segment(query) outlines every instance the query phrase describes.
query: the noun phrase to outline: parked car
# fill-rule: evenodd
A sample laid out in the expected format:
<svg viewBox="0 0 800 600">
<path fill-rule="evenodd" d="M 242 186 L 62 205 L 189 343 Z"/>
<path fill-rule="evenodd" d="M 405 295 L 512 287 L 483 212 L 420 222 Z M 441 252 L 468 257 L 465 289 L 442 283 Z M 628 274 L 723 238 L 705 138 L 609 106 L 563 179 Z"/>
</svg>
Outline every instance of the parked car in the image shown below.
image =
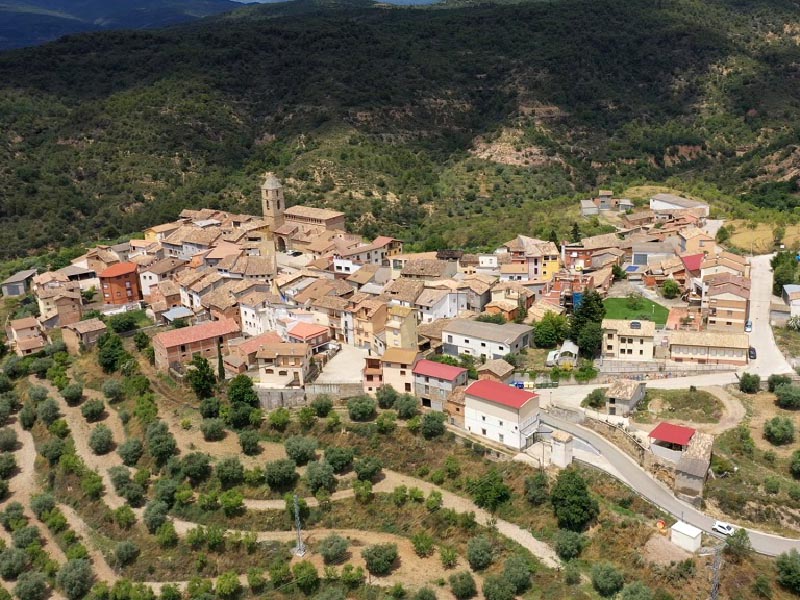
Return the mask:
<svg viewBox="0 0 800 600">
<path fill-rule="evenodd" d="M 755 348 L 751 346 L 752 347 L 749 347 L 748 353 L 749 359 L 753 360 L 757 358 L 757 353 Z"/>
<path fill-rule="evenodd" d="M 752 332 L 753 328 L 753 325 L 751 320 L 747 320 L 745 324 L 744 332 L 748 333 Z"/>
<path fill-rule="evenodd" d="M 734 531 L 734 527 L 728 523 L 719 521 L 715 521 L 715 522 L 711 529 L 715 532 L 719 533 L 726 536 L 732 535 Z"/>
</svg>

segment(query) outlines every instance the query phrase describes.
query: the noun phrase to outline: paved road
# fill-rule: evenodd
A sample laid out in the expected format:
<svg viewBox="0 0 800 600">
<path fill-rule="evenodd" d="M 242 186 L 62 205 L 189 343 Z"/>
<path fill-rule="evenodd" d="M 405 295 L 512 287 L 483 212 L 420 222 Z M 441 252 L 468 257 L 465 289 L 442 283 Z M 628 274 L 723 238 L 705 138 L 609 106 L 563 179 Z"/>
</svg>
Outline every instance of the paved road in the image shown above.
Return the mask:
<svg viewBox="0 0 800 600">
<path fill-rule="evenodd" d="M 675 497 L 670 489 L 653 478 L 630 457 L 600 435 L 578 425 L 542 413 L 541 420 L 547 425 L 565 431 L 590 443 L 613 465 L 622 477 L 623 482 L 628 484 L 638 493 L 670 514 L 712 535 L 718 536 L 710 531 L 715 520 L 688 504 Z M 775 556 L 794 548 L 800 551 L 800 541 L 748 529 L 753 548 L 759 553 L 770 556 Z"/>
<path fill-rule="evenodd" d="M 757 358 L 748 365 L 747 371 L 755 372 L 764 377 L 774 373 L 785 373 L 794 371 L 787 361 L 776 344 L 770 323 L 770 305 L 773 299 L 772 292 L 773 274 L 769 264 L 773 255 L 761 255 L 751 258 L 751 277 L 750 314 L 754 329 L 750 335 L 750 343 L 757 351 Z"/>
</svg>

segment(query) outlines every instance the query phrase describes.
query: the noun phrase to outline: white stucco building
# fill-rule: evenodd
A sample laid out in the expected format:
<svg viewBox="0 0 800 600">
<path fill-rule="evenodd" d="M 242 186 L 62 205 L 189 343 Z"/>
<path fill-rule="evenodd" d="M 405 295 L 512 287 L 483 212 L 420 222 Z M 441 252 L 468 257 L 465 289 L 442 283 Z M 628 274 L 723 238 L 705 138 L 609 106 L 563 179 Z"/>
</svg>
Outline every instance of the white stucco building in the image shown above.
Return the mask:
<svg viewBox="0 0 800 600">
<path fill-rule="evenodd" d="M 529 326 L 510 323 L 499 325 L 491 323 L 461 319 L 455 319 L 444 328 L 442 334 L 443 350 L 445 354 L 456 356 L 464 354 L 481 358 L 485 360 L 504 357 L 510 353 L 517 353 L 521 350 L 531 345 L 533 329 Z"/>
<path fill-rule="evenodd" d="M 533 441 L 533 436 L 538 426 L 539 406 L 538 394 L 491 380 L 481 380 L 471 383 L 465 393 L 465 426 L 468 431 L 496 443 L 502 444 L 518 450 L 528 447 Z"/>
</svg>

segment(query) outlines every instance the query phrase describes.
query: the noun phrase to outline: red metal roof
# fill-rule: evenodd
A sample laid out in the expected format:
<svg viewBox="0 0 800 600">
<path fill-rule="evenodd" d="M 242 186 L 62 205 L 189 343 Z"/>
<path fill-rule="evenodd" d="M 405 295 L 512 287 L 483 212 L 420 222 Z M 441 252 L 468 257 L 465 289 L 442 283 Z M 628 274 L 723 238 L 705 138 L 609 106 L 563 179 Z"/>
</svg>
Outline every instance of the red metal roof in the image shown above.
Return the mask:
<svg viewBox="0 0 800 600">
<path fill-rule="evenodd" d="M 184 344 L 190 344 L 241 331 L 238 325 L 233 319 L 224 319 L 217 321 L 213 321 L 183 328 L 176 329 L 160 333 L 153 337 L 154 346 L 157 343 L 166 348 L 169 348 Z"/>
<path fill-rule="evenodd" d="M 532 399 L 539 397 L 536 393 L 518 389 L 518 388 L 491 380 L 481 380 L 471 383 L 466 390 L 466 395 L 476 397 L 481 399 L 510 407 L 516 409 L 520 408 Z"/>
<path fill-rule="evenodd" d="M 443 380 L 452 381 L 468 370 L 463 368 L 444 364 L 429 360 L 423 359 L 417 363 L 413 370 L 413 374 L 438 378 Z"/>
<path fill-rule="evenodd" d="M 649 437 L 656 440 L 683 446 L 688 445 L 691 439 L 697 431 L 695 429 L 665 422 L 659 424 L 650 432 Z"/>
<path fill-rule="evenodd" d="M 114 277 L 136 272 L 137 268 L 137 264 L 130 262 L 122 262 L 107 268 L 97 275 L 102 278 Z"/>
<path fill-rule="evenodd" d="M 703 260 L 705 255 L 702 253 L 697 254 L 682 256 L 680 256 L 686 270 L 691 271 L 699 271 Z"/>
</svg>

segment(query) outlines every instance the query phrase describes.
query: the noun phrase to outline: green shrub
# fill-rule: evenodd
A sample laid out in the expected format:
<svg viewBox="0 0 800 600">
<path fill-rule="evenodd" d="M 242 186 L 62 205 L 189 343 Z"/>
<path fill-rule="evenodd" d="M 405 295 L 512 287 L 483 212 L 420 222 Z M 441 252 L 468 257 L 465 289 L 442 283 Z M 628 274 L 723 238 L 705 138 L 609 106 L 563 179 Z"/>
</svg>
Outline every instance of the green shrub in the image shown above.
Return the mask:
<svg viewBox="0 0 800 600">
<path fill-rule="evenodd" d="M 47 427 L 55 421 L 61 416 L 58 404 L 53 398 L 48 398 L 38 404 L 37 411 L 37 416 Z"/>
<path fill-rule="evenodd" d="M 432 411 L 423 415 L 420 427 L 420 430 L 423 436 L 427 439 L 432 439 L 442 435 L 445 431 L 445 426 L 444 424 L 447 416 L 440 412 Z"/>
<path fill-rule="evenodd" d="M 585 539 L 583 535 L 577 532 L 565 529 L 561 529 L 556 534 L 554 542 L 554 548 L 559 557 L 564 560 L 570 560 L 579 557 L 585 545 Z"/>
<path fill-rule="evenodd" d="M 89 445 L 93 452 L 98 455 L 104 455 L 111 451 L 113 447 L 113 436 L 111 431 L 106 425 L 101 424 L 96 426 L 90 435 Z"/>
<path fill-rule="evenodd" d="M 330 534 L 321 540 L 317 549 L 324 559 L 325 564 L 336 564 L 342 562 L 347 557 L 349 544 L 347 540 L 338 534 Z"/>
<path fill-rule="evenodd" d="M 514 585 L 501 575 L 488 575 L 484 580 L 483 589 L 483 593 L 485 600 L 514 600 L 515 595 Z"/>
<path fill-rule="evenodd" d="M 335 473 L 342 473 L 349 469 L 352 464 L 354 456 L 354 449 L 347 447 L 337 447 L 333 446 L 326 449 L 324 455 L 325 459 L 333 468 Z"/>
<path fill-rule="evenodd" d="M 323 394 L 316 397 L 310 404 L 317 417 L 323 418 L 327 417 L 330 412 L 333 408 L 333 400 L 327 395 Z"/>
<path fill-rule="evenodd" d="M 791 419 L 784 417 L 776 416 L 766 422 L 764 428 L 764 437 L 771 443 L 775 445 L 785 445 L 793 442 L 795 438 L 795 429 L 794 424 Z"/>
<path fill-rule="evenodd" d="M 86 402 L 81 408 L 81 413 L 85 420 L 90 423 L 99 421 L 103 418 L 105 411 L 105 403 L 100 399 L 94 399 Z"/>
<path fill-rule="evenodd" d="M 800 554 L 796 549 L 792 549 L 787 553 L 781 554 L 776 560 L 776 566 L 778 571 L 778 575 L 777 579 L 779 584 L 795 594 L 800 594 Z"/>
<path fill-rule="evenodd" d="M 378 576 L 384 576 L 389 574 L 393 568 L 398 556 L 397 548 L 396 544 L 387 543 L 385 544 L 378 544 L 370 546 L 363 550 L 361 554 L 365 561 L 367 570 L 373 575 Z"/>
<path fill-rule="evenodd" d="M 14 454 L 8 452 L 0 453 L 0 479 L 7 479 L 13 475 L 17 468 L 16 458 Z"/>
<path fill-rule="evenodd" d="M 118 543 L 116 546 L 114 554 L 116 565 L 123 567 L 131 564 L 138 558 L 140 551 L 138 547 L 135 543 L 126 540 Z"/>
<path fill-rule="evenodd" d="M 246 430 L 239 433 L 239 442 L 243 453 L 248 456 L 253 456 L 259 454 L 261 450 L 260 443 L 259 445 L 260 437 L 256 431 L 250 430 Z"/>
<path fill-rule="evenodd" d="M 280 459 L 266 463 L 265 468 L 265 479 L 270 488 L 277 491 L 281 491 L 292 487 L 297 479 L 296 464 L 291 458 Z"/>
<path fill-rule="evenodd" d="M 740 376 L 739 385 L 740 392 L 751 394 L 757 393 L 760 388 L 760 375 L 748 373 L 744 373 Z"/>
<path fill-rule="evenodd" d="M 792 383 L 791 376 L 785 375 L 774 374 L 769 376 L 768 381 L 768 391 L 774 393 L 778 386 Z"/>
<path fill-rule="evenodd" d="M 473 597 L 477 594 L 477 588 L 473 577 L 470 572 L 466 571 L 461 572 L 450 575 L 449 580 L 451 590 L 454 596 L 459 600 L 467 600 Z"/>
<path fill-rule="evenodd" d="M 358 479 L 362 481 L 373 481 L 381 471 L 382 467 L 383 466 L 379 458 L 370 456 L 355 461 L 354 468 Z"/>
<path fill-rule="evenodd" d="M 118 447 L 117 451 L 125 466 L 131 467 L 135 466 L 145 451 L 141 440 L 133 438 L 131 438 Z"/>
<path fill-rule="evenodd" d="M 310 490 L 315 494 L 320 490 L 325 490 L 332 493 L 336 486 L 336 480 L 332 466 L 324 460 L 309 462 L 306 471 L 306 479 Z"/>
<path fill-rule="evenodd" d="M 397 412 L 399 419 L 408 420 L 420 414 L 420 404 L 418 399 L 414 396 L 410 394 L 402 394 L 395 402 L 394 407 Z"/>
<path fill-rule="evenodd" d="M 369 421 L 375 418 L 376 414 L 376 404 L 374 400 L 367 396 L 357 396 L 349 400 L 347 404 L 350 419 L 354 421 Z"/>
<path fill-rule="evenodd" d="M 269 414 L 268 420 L 271 427 L 279 431 L 283 431 L 287 427 L 291 420 L 291 414 L 287 408 L 279 407 Z"/>
<path fill-rule="evenodd" d="M 525 496 L 529 503 L 535 506 L 540 506 L 549 500 L 549 481 L 547 475 L 543 471 L 539 471 L 534 475 L 525 479 Z"/>
<path fill-rule="evenodd" d="M 73 382 L 66 386 L 61 392 L 61 393 L 68 405 L 74 406 L 80 403 L 83 399 L 83 388 L 80 384 Z"/>
<path fill-rule="evenodd" d="M 419 557 L 424 558 L 433 554 L 434 548 L 434 540 L 429 534 L 423 531 L 419 531 L 411 537 L 411 541 L 414 548 L 415 552 Z"/>
<path fill-rule="evenodd" d="M 216 474 L 223 488 L 227 489 L 240 484 L 244 481 L 244 468 L 240 460 L 236 457 L 229 457 L 218 462 L 216 468 Z"/>
<path fill-rule="evenodd" d="M 576 531 L 581 531 L 599 515 L 599 507 L 597 501 L 591 496 L 585 482 L 576 469 L 567 469 L 560 472 L 551 493 L 551 502 L 560 528 Z"/>
<path fill-rule="evenodd" d="M 211 418 L 209 419 L 203 419 L 200 428 L 205 441 L 219 441 L 225 438 L 225 425 L 223 420 L 218 418 Z"/>
<path fill-rule="evenodd" d="M 471 568 L 476 571 L 485 569 L 492 564 L 494 557 L 492 544 L 490 539 L 484 535 L 480 535 L 470 539 L 467 548 L 467 558 Z"/>
<path fill-rule="evenodd" d="M 316 567 L 309 560 L 301 560 L 292 567 L 292 571 L 294 578 L 295 584 L 304 594 L 309 595 L 315 591 L 319 585 L 319 576 Z"/>
<path fill-rule="evenodd" d="M 16 450 L 18 439 L 16 432 L 12 429 L 7 427 L 0 429 L 0 451 L 5 452 L 10 452 Z"/>
<path fill-rule="evenodd" d="M 285 440 L 284 445 L 287 455 L 290 458 L 298 465 L 304 465 L 316 457 L 317 441 L 314 437 L 300 436 L 291 436 Z"/>
<path fill-rule="evenodd" d="M 594 565 L 591 571 L 591 578 L 594 589 L 603 597 L 611 597 L 622 589 L 624 582 L 623 576 L 611 563 L 602 562 Z"/>
</svg>

